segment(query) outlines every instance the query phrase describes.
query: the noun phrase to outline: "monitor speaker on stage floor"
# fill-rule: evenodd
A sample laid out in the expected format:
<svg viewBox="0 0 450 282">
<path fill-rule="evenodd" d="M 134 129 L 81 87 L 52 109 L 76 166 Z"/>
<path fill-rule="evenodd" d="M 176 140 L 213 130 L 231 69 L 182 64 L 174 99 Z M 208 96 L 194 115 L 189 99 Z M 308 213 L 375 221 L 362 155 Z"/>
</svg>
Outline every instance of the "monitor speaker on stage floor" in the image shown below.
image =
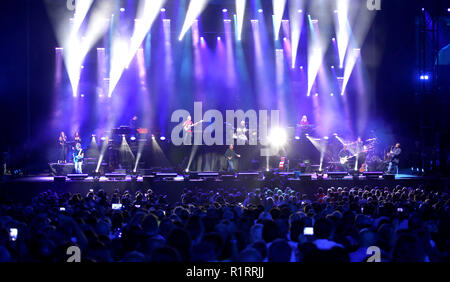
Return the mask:
<svg viewBox="0 0 450 282">
<path fill-rule="evenodd" d="M 301 174 L 300 176 L 299 174 L 299 179 L 302 181 L 311 181 L 312 179 L 312 175 L 310 174 Z"/>
<path fill-rule="evenodd" d="M 342 179 L 349 174 L 347 173 L 349 172 L 328 172 L 328 177 L 334 179 Z"/>
<path fill-rule="evenodd" d="M 66 182 L 66 176 L 54 176 L 54 182 L 58 183 L 62 183 Z"/>
<path fill-rule="evenodd" d="M 67 177 L 68 178 L 71 180 L 85 180 L 88 176 L 88 174 L 68 174 Z"/>
<path fill-rule="evenodd" d="M 395 174 L 383 174 L 383 179 L 386 180 L 395 180 Z"/>
<path fill-rule="evenodd" d="M 240 180 L 251 180 L 256 181 L 258 179 L 259 175 L 259 173 L 257 172 L 241 172 L 243 173 L 238 173 L 237 179 Z"/>
</svg>

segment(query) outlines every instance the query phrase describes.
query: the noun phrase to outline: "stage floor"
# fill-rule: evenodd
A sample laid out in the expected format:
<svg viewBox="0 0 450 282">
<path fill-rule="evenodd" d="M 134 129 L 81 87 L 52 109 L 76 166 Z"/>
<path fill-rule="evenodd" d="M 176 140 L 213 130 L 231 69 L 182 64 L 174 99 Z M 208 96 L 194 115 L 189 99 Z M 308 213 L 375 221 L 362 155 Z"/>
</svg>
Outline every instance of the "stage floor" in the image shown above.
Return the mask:
<svg viewBox="0 0 450 282">
<path fill-rule="evenodd" d="M 46 175 L 39 175 L 35 176 L 29 176 L 17 178 L 10 180 L 10 182 L 30 182 L 47 183 L 54 182 L 54 176 Z M 138 176 L 135 180 L 128 174 L 124 180 L 109 179 L 104 176 L 98 178 L 98 182 L 133 182 L 131 181 L 143 182 L 143 176 Z M 420 176 L 409 174 L 397 174 L 394 178 L 397 180 L 426 179 Z M 192 182 L 205 181 L 201 179 L 190 179 L 185 175 L 179 175 L 171 181 L 182 181 L 180 182 L 188 181 Z M 80 182 L 93 183 L 97 180 L 93 176 L 89 176 L 83 180 L 72 180 L 66 177 L 65 182 Z M 349 175 L 339 180 L 356 181 L 352 176 Z M 321 179 L 318 179 L 316 174 L 311 174 L 311 181 L 321 181 Z M 304 181 L 297 178 L 287 176 L 289 181 Z M 332 181 L 337 180 L 324 175 L 323 180 L 327 180 Z M 364 176 L 359 176 L 359 180 L 365 180 L 368 179 Z M 290 174 L 280 173 L 280 175 L 288 175 Z M 259 179 L 259 181 L 263 181 L 265 179 Z M 222 180 L 214 180 L 219 182 Z"/>
<path fill-rule="evenodd" d="M 33 198 L 45 191 L 77 193 L 84 195 L 91 190 L 104 189 L 107 193 L 111 193 L 116 189 L 133 192 L 140 190 L 144 191 L 150 188 L 156 193 L 167 196 L 168 202 L 173 203 L 179 202 L 185 188 L 194 191 L 198 189 L 216 190 L 220 189 L 227 190 L 233 188 L 240 188 L 248 192 L 254 191 L 259 188 L 289 187 L 302 194 L 314 195 L 319 187 L 327 188 L 332 187 L 357 187 L 382 188 L 387 187 L 392 188 L 398 185 L 409 187 L 416 187 L 420 186 L 435 190 L 448 190 L 448 179 L 444 179 L 432 177 L 423 177 L 407 174 L 397 174 L 394 179 L 382 178 L 372 179 L 361 176 L 356 179 L 351 176 L 347 176 L 341 179 L 333 179 L 325 175 L 323 179 L 317 177 L 314 173 L 310 179 L 297 179 L 293 173 L 279 173 L 279 176 L 271 179 L 255 178 L 255 173 L 236 177 L 230 177 L 199 179 L 190 179 L 182 175 L 167 178 L 159 177 L 141 177 L 133 178 L 128 174 L 124 180 L 113 180 L 103 176 L 97 179 L 91 176 L 83 180 L 72 180 L 63 177 L 55 180 L 54 176 L 46 175 L 38 175 L 9 179 L 4 178 L 0 184 L 0 198 L 15 202 L 29 203 Z"/>
</svg>

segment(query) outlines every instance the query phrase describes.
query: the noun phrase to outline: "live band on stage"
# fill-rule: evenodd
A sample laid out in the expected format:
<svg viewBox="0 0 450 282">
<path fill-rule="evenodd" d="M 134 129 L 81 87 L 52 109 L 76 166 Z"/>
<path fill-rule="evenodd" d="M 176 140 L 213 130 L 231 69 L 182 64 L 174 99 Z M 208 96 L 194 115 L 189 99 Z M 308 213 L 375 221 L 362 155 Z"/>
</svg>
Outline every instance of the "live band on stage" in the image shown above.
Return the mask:
<svg viewBox="0 0 450 282">
<path fill-rule="evenodd" d="M 399 142 L 380 153 L 378 138 L 374 137 L 364 140 L 359 136 L 354 142 L 347 142 L 339 138 L 341 148 L 336 152 L 329 154 L 327 160 L 320 164 L 320 171 L 343 171 L 351 173 L 357 172 L 361 173 L 369 171 L 380 171 L 391 174 L 398 174 L 398 170 L 402 151 Z M 130 120 L 129 126 L 123 126 L 112 130 L 111 137 L 101 137 L 102 141 L 107 143 L 105 153 L 109 156 L 103 159 L 111 169 L 130 166 L 133 161 L 125 161 L 120 155 L 120 139 L 128 137 L 132 140 L 143 140 L 138 136 L 148 136 L 149 130 L 145 128 L 139 128 L 137 115 Z M 58 157 L 57 164 L 61 165 L 70 164 L 68 156 L 70 149 L 73 162 L 73 172 L 79 174 L 83 173 L 83 162 L 85 158 L 85 151 L 82 147 L 82 142 L 79 132 L 74 133 L 73 139 L 69 141 L 67 136 L 63 130 L 58 138 Z M 277 170 L 287 172 L 299 166 L 308 165 L 318 167 L 319 165 L 305 157 L 299 159 L 290 156 L 286 150 L 279 150 L 277 165 L 271 167 Z M 237 147 L 232 144 L 222 151 L 223 164 L 222 171 L 237 172 L 240 161 L 249 157 L 240 152 L 245 147 Z M 258 134 L 249 129 L 245 121 L 241 121 L 236 128 L 226 122 L 225 125 L 233 130 L 234 143 L 241 145 L 249 145 L 249 138 Z M 315 126 L 309 123 L 307 116 L 303 115 L 296 127 L 294 140 L 306 140 L 315 135 Z M 204 123 L 203 119 L 194 123 L 190 114 L 183 123 L 183 144 L 192 147 L 193 132 L 197 125 Z M 185 150 L 188 155 L 191 150 Z M 155 135 L 151 135 L 153 140 Z"/>
</svg>

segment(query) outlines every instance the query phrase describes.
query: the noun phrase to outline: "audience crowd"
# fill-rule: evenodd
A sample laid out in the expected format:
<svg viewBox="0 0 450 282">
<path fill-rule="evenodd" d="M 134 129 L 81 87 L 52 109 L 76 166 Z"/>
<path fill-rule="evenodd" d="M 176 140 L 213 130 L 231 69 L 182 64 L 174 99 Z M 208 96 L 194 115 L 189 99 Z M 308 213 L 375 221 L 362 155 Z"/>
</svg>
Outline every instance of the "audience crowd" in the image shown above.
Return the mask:
<svg viewBox="0 0 450 282">
<path fill-rule="evenodd" d="M 449 195 L 442 191 L 434 191 L 420 187 L 364 187 L 318 188 L 316 195 L 302 195 L 288 187 L 256 189 L 249 193 L 244 189 L 216 189 L 211 191 L 202 189 L 185 189 L 178 203 L 169 203 L 163 195 L 158 195 L 151 190 L 132 192 L 115 190 L 111 195 L 100 189 L 86 194 L 57 193 L 50 191 L 42 193 L 27 204 L 15 203 L 2 200 L 0 208 L 0 262 L 64 262 L 69 258 L 67 251 L 69 247 L 76 246 L 80 249 L 83 262 L 274 262 L 360 262 L 378 260 L 385 262 L 448 262 L 450 247 L 450 220 Z"/>
</svg>

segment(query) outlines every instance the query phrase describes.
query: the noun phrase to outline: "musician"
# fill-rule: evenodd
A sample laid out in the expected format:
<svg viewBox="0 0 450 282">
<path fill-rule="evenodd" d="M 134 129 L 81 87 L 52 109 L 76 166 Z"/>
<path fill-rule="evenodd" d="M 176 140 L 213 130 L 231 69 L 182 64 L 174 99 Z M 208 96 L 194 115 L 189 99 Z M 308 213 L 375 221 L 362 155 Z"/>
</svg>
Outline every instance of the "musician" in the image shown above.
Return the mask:
<svg viewBox="0 0 450 282">
<path fill-rule="evenodd" d="M 297 124 L 297 134 L 301 136 L 303 136 L 307 133 L 310 133 L 308 132 L 310 129 L 310 124 L 306 115 L 303 115 L 301 119 L 299 124 Z"/>
<path fill-rule="evenodd" d="M 245 143 L 243 144 L 247 143 L 248 139 L 246 135 L 246 133 L 248 130 L 246 127 L 245 121 L 241 121 L 240 124 L 236 130 L 237 141 L 241 140 Z"/>
<path fill-rule="evenodd" d="M 351 164 L 350 166 L 349 159 L 353 156 L 346 145 L 344 145 L 342 150 L 338 153 L 338 157 L 340 158 L 342 166 L 347 170 L 350 170 L 351 168 Z M 345 162 L 343 161 L 344 159 L 345 161 Z"/>
<path fill-rule="evenodd" d="M 359 153 L 363 151 L 364 149 L 364 144 L 361 137 L 358 137 L 355 143 L 356 145 L 356 153 Z"/>
<path fill-rule="evenodd" d="M 300 126 L 303 127 L 307 127 L 309 126 L 309 122 L 306 115 L 303 115 L 300 122 Z"/>
<path fill-rule="evenodd" d="M 75 149 L 73 153 L 73 157 L 75 168 L 75 172 L 78 174 L 82 174 L 82 167 L 84 155 L 84 152 L 82 148 L 80 143 L 77 143 L 75 147 Z"/>
<path fill-rule="evenodd" d="M 185 132 L 184 136 L 184 140 L 183 144 L 186 145 L 191 145 L 192 137 L 192 129 L 193 125 L 192 118 L 190 115 L 186 118 L 188 119 L 183 123 L 183 127 Z"/>
<path fill-rule="evenodd" d="M 392 148 L 388 154 L 388 155 L 390 159 L 388 169 L 388 173 L 392 173 L 394 168 L 397 175 L 398 173 L 399 157 L 402 151 L 402 150 L 400 147 L 400 143 L 396 143 L 396 145 Z"/>
<path fill-rule="evenodd" d="M 238 158 L 242 157 L 234 151 L 234 146 L 232 143 L 227 150 L 225 154 L 226 160 L 227 158 L 228 166 L 227 171 L 230 172 L 230 171 L 235 172 L 236 170 L 234 165 L 234 161 Z"/>
<path fill-rule="evenodd" d="M 66 163 L 67 161 L 67 136 L 66 136 L 64 131 L 61 131 L 60 135 L 58 139 L 59 150 L 58 159 L 58 163 Z"/>
<path fill-rule="evenodd" d="M 81 138 L 78 131 L 76 131 L 74 136 L 73 143 L 71 144 L 75 144 L 80 143 L 81 145 Z M 72 146 L 72 150 L 75 150 L 75 147 Z"/>
<path fill-rule="evenodd" d="M 357 162 L 358 163 L 354 164 L 358 166 L 355 166 L 355 170 L 361 167 L 361 166 L 365 161 L 365 152 L 366 152 L 365 148 L 364 143 L 361 137 L 358 136 L 358 137 L 354 144 L 355 144 L 355 154 L 357 158 Z"/>
<path fill-rule="evenodd" d="M 132 136 L 135 136 L 137 132 L 138 126 L 138 118 L 136 115 L 130 120 L 129 125 L 131 132 Z"/>
</svg>

